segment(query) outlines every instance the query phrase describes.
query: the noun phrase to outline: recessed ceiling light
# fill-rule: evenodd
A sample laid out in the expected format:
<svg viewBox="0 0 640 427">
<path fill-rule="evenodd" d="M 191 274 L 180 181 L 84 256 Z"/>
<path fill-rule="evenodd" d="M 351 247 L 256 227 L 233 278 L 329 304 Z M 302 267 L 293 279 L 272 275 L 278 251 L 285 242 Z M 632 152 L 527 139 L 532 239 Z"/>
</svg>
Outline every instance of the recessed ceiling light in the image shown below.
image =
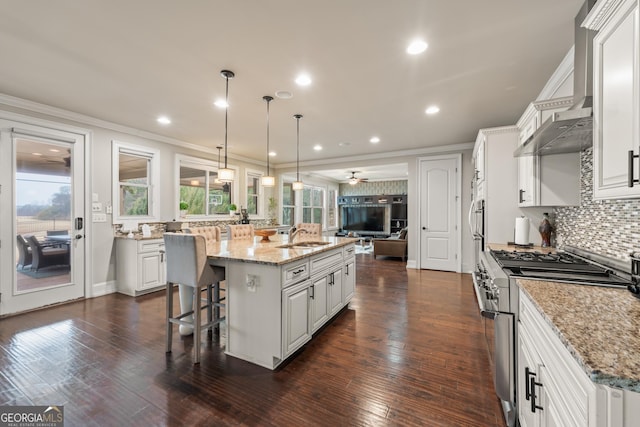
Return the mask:
<svg viewBox="0 0 640 427">
<path fill-rule="evenodd" d="M 370 141 L 371 143 L 376 144 L 380 142 L 380 138 L 375 136 L 370 139 Z"/>
<path fill-rule="evenodd" d="M 414 55 L 420 54 L 426 50 L 428 46 L 428 44 L 422 40 L 416 40 L 412 42 L 411 42 L 407 48 L 407 53 Z"/>
<path fill-rule="evenodd" d="M 322 150 L 322 146 L 318 144 L 314 145 L 313 149 L 316 151 L 320 151 Z"/>
<path fill-rule="evenodd" d="M 226 108 L 229 106 L 227 102 L 223 99 L 219 99 L 214 102 L 214 105 L 219 108 Z"/>
<path fill-rule="evenodd" d="M 296 84 L 300 85 L 301 86 L 306 86 L 310 85 L 312 81 L 310 76 L 307 74 L 300 74 L 295 80 Z"/>
<path fill-rule="evenodd" d="M 440 108 L 436 106 L 431 106 L 426 109 L 425 113 L 431 115 L 438 113 L 440 110 Z"/>
<path fill-rule="evenodd" d="M 161 124 L 166 125 L 171 123 L 171 120 L 166 116 L 161 116 L 157 118 L 157 122 Z"/>
<path fill-rule="evenodd" d="M 37 152 L 33 152 L 32 155 L 37 156 L 42 156 L 42 154 Z"/>
<path fill-rule="evenodd" d="M 283 90 L 275 92 L 275 96 L 280 99 L 290 99 L 294 96 L 293 95 L 290 91 L 286 91 Z"/>
<path fill-rule="evenodd" d="M 274 157 L 278 154 L 274 151 L 271 151 L 267 154 L 271 157 Z"/>
<path fill-rule="evenodd" d="M 199 181 L 197 180 L 191 180 L 190 183 L 191 186 L 199 186 Z"/>
<path fill-rule="evenodd" d="M 52 148 L 48 150 L 51 152 L 61 152 L 59 151 L 61 150 Z"/>
</svg>

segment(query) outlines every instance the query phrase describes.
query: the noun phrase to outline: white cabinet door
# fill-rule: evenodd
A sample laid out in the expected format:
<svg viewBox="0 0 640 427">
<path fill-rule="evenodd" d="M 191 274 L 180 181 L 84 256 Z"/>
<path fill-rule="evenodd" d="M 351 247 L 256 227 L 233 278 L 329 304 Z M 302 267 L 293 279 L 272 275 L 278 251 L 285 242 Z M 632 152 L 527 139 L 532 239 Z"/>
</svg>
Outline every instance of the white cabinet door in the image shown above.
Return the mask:
<svg viewBox="0 0 640 427">
<path fill-rule="evenodd" d="M 333 317 L 337 312 L 341 310 L 344 305 L 342 296 L 343 294 L 343 269 L 344 268 L 340 267 L 329 274 L 328 278 L 329 280 L 329 317 Z"/>
<path fill-rule="evenodd" d="M 531 379 L 538 375 L 539 369 L 539 357 L 529 346 L 530 339 L 519 323 L 518 355 L 517 358 L 518 363 L 517 388 L 518 414 L 521 427 L 536 427 L 540 426 L 540 415 L 539 411 L 535 412 L 531 411 Z"/>
<path fill-rule="evenodd" d="M 311 294 L 310 296 L 311 300 L 311 311 L 312 333 L 319 329 L 329 318 L 328 310 L 329 308 L 329 275 L 325 275 L 312 281 Z"/>
<path fill-rule="evenodd" d="M 287 288 L 282 293 L 283 302 L 282 306 L 283 312 L 283 359 L 290 355 L 305 343 L 311 339 L 311 334 L 309 316 L 309 294 L 310 284 L 308 280 L 304 282 Z"/>
<path fill-rule="evenodd" d="M 536 202 L 535 198 L 536 188 L 535 166 L 537 162 L 537 156 L 525 156 L 518 158 L 518 180 L 519 188 L 518 197 L 519 207 L 535 206 Z"/>
<path fill-rule="evenodd" d="M 138 285 L 138 290 L 143 290 L 163 285 L 163 277 L 164 263 L 162 262 L 163 254 L 155 252 L 156 253 L 144 253 L 138 255 L 138 259 L 140 278 Z"/>
<path fill-rule="evenodd" d="M 351 258 L 345 262 L 345 266 L 343 279 L 343 296 L 342 298 L 345 305 L 352 299 L 355 293 L 355 282 L 356 276 L 355 263 L 355 259 Z"/>
<path fill-rule="evenodd" d="M 479 184 L 483 183 L 485 179 L 485 144 L 486 142 L 483 136 L 479 143 L 477 150 L 475 159 L 476 179 Z"/>
<path fill-rule="evenodd" d="M 594 39 L 594 146 L 594 199 L 640 197 L 640 184 L 628 188 L 629 173 L 628 158 L 629 151 L 639 154 L 639 121 L 640 107 L 639 84 L 639 61 L 638 0 L 625 0 L 621 5 L 604 24 Z M 638 179 L 639 161 L 634 159 L 635 170 L 632 178 Z"/>
</svg>

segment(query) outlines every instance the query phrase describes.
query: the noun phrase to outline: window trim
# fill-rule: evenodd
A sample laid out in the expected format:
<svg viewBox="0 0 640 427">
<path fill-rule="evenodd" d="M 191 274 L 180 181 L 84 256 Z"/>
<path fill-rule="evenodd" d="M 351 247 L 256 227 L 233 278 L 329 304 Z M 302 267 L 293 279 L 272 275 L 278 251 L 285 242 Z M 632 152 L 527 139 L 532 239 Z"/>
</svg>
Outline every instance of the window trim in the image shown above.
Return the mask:
<svg viewBox="0 0 640 427">
<path fill-rule="evenodd" d="M 244 190 L 244 199 L 245 203 L 248 203 L 248 187 L 249 179 L 256 178 L 258 179 L 257 186 L 258 191 L 257 204 L 257 213 L 252 215 L 251 213 L 249 216 L 251 218 L 259 219 L 265 218 L 264 211 L 264 192 L 265 194 L 264 188 L 261 183 L 261 179 L 264 174 L 264 172 L 258 170 L 246 168 L 245 171 L 244 178 L 245 184 L 243 188 Z"/>
<path fill-rule="evenodd" d="M 180 154 L 176 154 L 174 168 L 174 206 L 173 211 L 176 218 L 179 216 L 180 190 L 180 167 L 183 166 L 197 168 L 202 168 L 203 171 L 218 171 L 218 165 L 217 161 Z M 200 220 L 228 218 L 228 213 L 222 214 L 196 215 L 187 215 L 186 219 Z M 232 203 L 238 204 L 239 187 L 238 180 L 234 180 L 232 187 L 232 192 L 231 197 Z M 239 177 L 239 167 L 227 164 L 227 167 L 235 171 L 235 176 Z"/>
<path fill-rule="evenodd" d="M 146 146 L 137 145 L 117 140 L 112 140 L 112 184 L 113 224 L 121 224 L 125 221 L 159 221 L 159 208 L 160 204 L 159 177 L 160 154 L 159 150 Z M 120 215 L 120 204 L 119 157 L 121 153 L 134 155 L 149 158 L 150 162 L 149 167 L 149 196 L 148 204 L 149 214 L 144 216 L 126 216 Z"/>
<path fill-rule="evenodd" d="M 321 197 L 321 203 L 319 206 L 311 204 L 310 206 L 304 206 L 304 196 L 299 199 L 300 206 L 301 218 L 304 218 L 304 208 L 310 208 L 312 213 L 314 209 L 318 209 L 318 208 L 322 210 L 321 215 L 322 220 L 321 227 L 322 231 L 326 231 L 328 227 L 327 226 L 327 221 L 326 217 L 327 213 L 326 205 L 327 193 L 327 187 L 325 186 L 314 184 L 304 184 L 303 193 L 306 188 L 311 190 L 310 202 L 313 202 L 313 191 L 318 190 L 322 192 Z M 313 213 L 311 216 L 313 220 Z"/>
</svg>

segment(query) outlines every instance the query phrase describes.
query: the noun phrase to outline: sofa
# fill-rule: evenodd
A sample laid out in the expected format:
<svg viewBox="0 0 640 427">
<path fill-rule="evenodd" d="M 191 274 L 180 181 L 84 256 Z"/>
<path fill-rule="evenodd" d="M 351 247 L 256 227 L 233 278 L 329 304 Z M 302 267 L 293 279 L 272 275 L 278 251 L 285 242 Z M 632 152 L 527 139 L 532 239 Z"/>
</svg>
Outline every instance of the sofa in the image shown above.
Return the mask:
<svg viewBox="0 0 640 427">
<path fill-rule="evenodd" d="M 400 232 L 398 236 L 394 236 L 383 239 L 379 238 L 372 239 L 374 260 L 378 256 L 398 257 L 405 261 L 407 257 L 407 228 L 403 228 Z"/>
</svg>

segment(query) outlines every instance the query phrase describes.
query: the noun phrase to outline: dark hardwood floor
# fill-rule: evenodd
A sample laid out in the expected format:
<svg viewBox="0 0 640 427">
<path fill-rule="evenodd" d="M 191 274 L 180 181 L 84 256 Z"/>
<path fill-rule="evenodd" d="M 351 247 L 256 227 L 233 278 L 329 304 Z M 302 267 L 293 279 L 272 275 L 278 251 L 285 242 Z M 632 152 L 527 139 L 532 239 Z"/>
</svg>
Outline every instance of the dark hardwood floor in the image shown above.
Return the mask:
<svg viewBox="0 0 640 427">
<path fill-rule="evenodd" d="M 192 365 L 192 338 L 174 333 L 173 353 L 165 355 L 165 299 L 163 291 L 135 299 L 116 294 L 58 306 L 0 320 L 0 405 L 64 405 L 66 426 L 240 425 L 283 426 L 421 425 L 428 426 L 505 426 L 492 382 L 477 306 L 469 275 L 432 271 L 406 270 L 402 261 L 357 254 L 357 291 L 349 306 L 284 366 L 273 372 L 224 354 L 224 333 L 209 340 L 204 332 L 201 365 Z"/>
</svg>

